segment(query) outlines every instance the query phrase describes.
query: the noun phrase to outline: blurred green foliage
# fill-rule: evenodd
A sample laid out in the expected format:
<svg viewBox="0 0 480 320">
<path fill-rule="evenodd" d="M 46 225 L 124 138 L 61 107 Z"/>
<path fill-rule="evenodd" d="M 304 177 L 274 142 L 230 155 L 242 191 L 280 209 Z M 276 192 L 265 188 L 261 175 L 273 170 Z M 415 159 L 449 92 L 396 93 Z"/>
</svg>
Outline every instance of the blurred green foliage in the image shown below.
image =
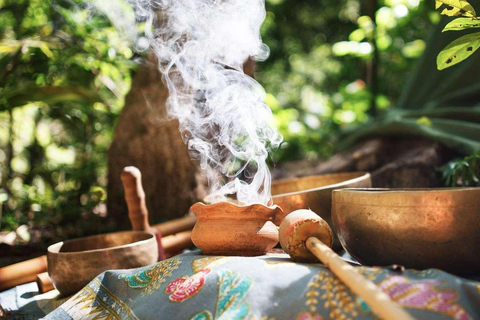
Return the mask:
<svg viewBox="0 0 480 320">
<path fill-rule="evenodd" d="M 480 186 L 480 151 L 478 151 L 473 154 L 462 159 L 457 159 L 450 162 L 442 168 L 443 172 L 443 177 L 445 180 L 447 185 L 454 187 L 461 186 L 465 187 Z"/>
<path fill-rule="evenodd" d="M 105 225 L 104 189 L 106 184 L 106 151 L 112 139 L 113 128 L 131 83 L 131 74 L 135 67 L 132 44 L 120 31 L 122 21 L 108 19 L 111 10 L 128 11 L 119 0 L 91 0 L 88 5 L 70 0 L 0 0 L 0 201 L 2 205 L 0 229 L 9 230 L 25 223 L 46 229 L 53 225 L 60 226 L 56 236 L 65 238 L 112 229 L 113 225 Z M 267 103 L 273 110 L 276 123 L 286 140 L 272 158 L 277 162 L 306 158 L 324 158 L 333 154 L 340 130 L 370 121 L 373 114 L 381 115 L 395 103 L 406 77 L 425 47 L 424 40 L 431 26 L 439 21 L 440 14 L 425 0 L 266 0 L 267 14 L 262 30 L 263 39 L 271 49 L 271 56 L 266 62 L 258 63 L 256 77 L 267 91 Z M 378 69 L 378 80 L 374 88 L 367 78 L 374 62 Z M 367 8 L 374 5 L 374 14 L 369 14 Z M 373 100 L 376 112 L 370 110 Z"/>
<path fill-rule="evenodd" d="M 0 173 L 1 177 L 0 196 L 1 210 L 0 229 L 8 230 L 16 227 L 20 224 L 35 223 L 37 228 L 44 228 L 47 234 L 52 225 L 62 225 L 59 237 L 68 237 L 97 232 L 110 227 L 96 223 L 105 213 L 103 189 L 106 185 L 106 151 L 112 139 L 113 126 L 122 107 L 124 98 L 130 87 L 131 73 L 133 68 L 131 43 L 120 36 L 106 15 L 102 15 L 98 8 L 68 1 L 24 0 L 0 0 Z"/>
<path fill-rule="evenodd" d="M 369 110 L 371 99 L 375 102 L 377 115 L 381 115 L 396 102 L 407 76 L 412 70 L 416 58 L 421 55 L 425 47 L 425 39 L 432 25 L 439 22 L 440 15 L 427 0 L 380 0 L 376 1 L 336 0 L 313 1 L 267 0 L 267 15 L 262 31 L 263 39 L 271 49 L 270 59 L 257 65 L 257 78 L 267 91 L 267 103 L 273 109 L 278 127 L 286 139 L 281 148 L 275 153 L 274 160 L 278 162 L 295 159 L 307 159 L 326 158 L 334 153 L 339 130 L 371 121 Z M 375 90 L 367 83 L 367 71 L 374 58 L 378 61 L 378 81 Z M 373 20 L 368 14 L 368 7 L 377 5 Z M 373 55 L 376 47 L 378 55 Z"/>
</svg>

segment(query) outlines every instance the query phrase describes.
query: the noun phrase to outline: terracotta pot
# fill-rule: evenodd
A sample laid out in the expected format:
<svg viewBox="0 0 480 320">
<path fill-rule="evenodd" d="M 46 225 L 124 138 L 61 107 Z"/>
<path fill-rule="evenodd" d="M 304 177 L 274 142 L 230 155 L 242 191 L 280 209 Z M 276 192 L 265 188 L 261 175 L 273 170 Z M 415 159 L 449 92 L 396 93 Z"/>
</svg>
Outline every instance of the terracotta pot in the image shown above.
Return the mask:
<svg viewBox="0 0 480 320">
<path fill-rule="evenodd" d="M 278 229 L 274 224 L 275 216 L 282 213 L 282 209 L 277 206 L 269 207 L 258 204 L 242 206 L 227 202 L 214 203 L 216 204 L 206 205 L 202 203 L 196 203 L 190 209 L 197 214 L 197 222 L 192 232 L 192 241 L 205 255 L 220 255 L 253 256 L 261 255 L 265 254 L 273 248 L 279 241 L 278 234 Z"/>
</svg>

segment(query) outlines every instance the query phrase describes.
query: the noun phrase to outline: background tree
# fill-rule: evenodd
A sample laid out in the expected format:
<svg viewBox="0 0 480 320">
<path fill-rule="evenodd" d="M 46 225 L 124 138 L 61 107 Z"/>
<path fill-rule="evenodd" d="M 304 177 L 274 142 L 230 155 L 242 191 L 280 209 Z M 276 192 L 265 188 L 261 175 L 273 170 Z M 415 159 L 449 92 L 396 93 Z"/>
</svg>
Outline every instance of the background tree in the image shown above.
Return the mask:
<svg viewBox="0 0 480 320">
<path fill-rule="evenodd" d="M 146 195 L 146 201 L 152 223 L 185 215 L 192 204 L 205 196 L 204 183 L 197 165 L 189 159 L 187 147 L 182 140 L 178 127 L 178 120 L 167 120 L 165 106 L 168 95 L 168 90 L 163 83 L 152 53 L 134 77 L 131 91 L 126 98 L 125 106 L 121 113 L 115 132 L 114 139 L 108 153 L 108 211 L 118 224 L 125 228 L 130 227 L 128 217 L 120 175 L 124 167 L 131 165 L 138 167 L 142 173 L 142 182 Z"/>
</svg>

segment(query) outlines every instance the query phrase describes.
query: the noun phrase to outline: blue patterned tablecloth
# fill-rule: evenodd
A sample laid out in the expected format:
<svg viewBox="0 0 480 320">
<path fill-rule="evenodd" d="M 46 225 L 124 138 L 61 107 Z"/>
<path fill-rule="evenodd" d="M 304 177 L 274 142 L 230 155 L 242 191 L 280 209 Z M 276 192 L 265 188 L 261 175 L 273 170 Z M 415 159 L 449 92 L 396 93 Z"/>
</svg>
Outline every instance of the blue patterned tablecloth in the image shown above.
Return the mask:
<svg viewBox="0 0 480 320">
<path fill-rule="evenodd" d="M 294 263 L 285 254 L 278 252 L 259 257 L 235 257 L 205 256 L 194 251 L 140 269 L 108 271 L 100 275 L 83 289 L 46 316 L 45 319 L 190 319 L 199 320 L 222 319 L 263 319 L 267 320 L 278 319 L 317 320 L 324 319 L 375 319 L 367 305 L 346 287 L 323 265 Z M 408 270 L 403 271 L 386 268 L 356 267 L 360 272 L 375 283 L 417 319 L 480 319 L 480 283 L 454 276 L 436 269 L 429 269 L 424 271 Z M 37 310 L 37 316 L 54 308 L 45 304 Z M 51 297 L 52 303 L 59 304 L 58 297 Z"/>
</svg>

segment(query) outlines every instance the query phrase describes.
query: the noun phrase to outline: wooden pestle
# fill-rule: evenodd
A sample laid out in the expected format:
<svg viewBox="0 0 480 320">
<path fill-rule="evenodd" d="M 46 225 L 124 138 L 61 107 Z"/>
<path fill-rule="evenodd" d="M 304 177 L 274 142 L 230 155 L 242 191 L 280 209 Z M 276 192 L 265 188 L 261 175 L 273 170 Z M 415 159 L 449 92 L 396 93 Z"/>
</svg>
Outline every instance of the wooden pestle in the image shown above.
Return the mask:
<svg viewBox="0 0 480 320">
<path fill-rule="evenodd" d="M 125 197 L 128 209 L 128 214 L 133 230 L 146 231 L 165 236 L 188 230 L 192 230 L 197 220 L 196 215 L 189 215 L 181 218 L 150 226 L 148 218 L 149 216 L 145 200 L 145 194 L 141 180 L 141 173 L 139 169 L 132 166 L 124 168 L 121 175 L 121 179 L 124 187 Z M 162 260 L 160 255 L 158 260 Z"/>
<path fill-rule="evenodd" d="M 280 226 L 280 242 L 282 247 L 294 260 L 301 261 L 312 261 L 318 259 L 327 267 L 353 292 L 362 298 L 370 307 L 373 313 L 382 319 L 391 320 L 409 320 L 414 319 L 402 307 L 390 299 L 388 295 L 382 291 L 372 282 L 359 273 L 350 265 L 340 258 L 330 247 L 333 242 L 333 234 L 330 228 L 326 222 L 312 211 L 308 210 L 298 210 L 287 215 Z M 317 236 L 324 240 L 328 245 L 319 240 Z"/>
<path fill-rule="evenodd" d="M 139 169 L 133 166 L 129 166 L 124 168 L 121 174 L 121 179 L 124 187 L 125 199 L 128 209 L 128 215 L 134 231 L 145 231 L 153 233 L 156 236 L 158 245 L 158 260 L 160 261 L 165 259 L 165 255 L 161 240 L 162 234 L 157 230 L 150 227 L 148 219 L 148 212 L 145 200 L 145 193 L 141 181 L 141 173 Z"/>
<path fill-rule="evenodd" d="M 53 284 L 47 271 L 42 273 L 38 274 L 36 278 L 36 282 L 40 293 L 43 293 L 48 292 L 54 289 L 55 289 Z"/>
<path fill-rule="evenodd" d="M 124 187 L 125 199 L 128 209 L 128 215 L 134 231 L 148 231 L 153 233 L 157 230 L 152 230 L 149 224 L 148 217 L 148 212 L 145 200 L 145 194 L 141 180 L 141 172 L 137 167 L 130 166 L 124 168 L 121 174 L 121 179 Z"/>
</svg>

